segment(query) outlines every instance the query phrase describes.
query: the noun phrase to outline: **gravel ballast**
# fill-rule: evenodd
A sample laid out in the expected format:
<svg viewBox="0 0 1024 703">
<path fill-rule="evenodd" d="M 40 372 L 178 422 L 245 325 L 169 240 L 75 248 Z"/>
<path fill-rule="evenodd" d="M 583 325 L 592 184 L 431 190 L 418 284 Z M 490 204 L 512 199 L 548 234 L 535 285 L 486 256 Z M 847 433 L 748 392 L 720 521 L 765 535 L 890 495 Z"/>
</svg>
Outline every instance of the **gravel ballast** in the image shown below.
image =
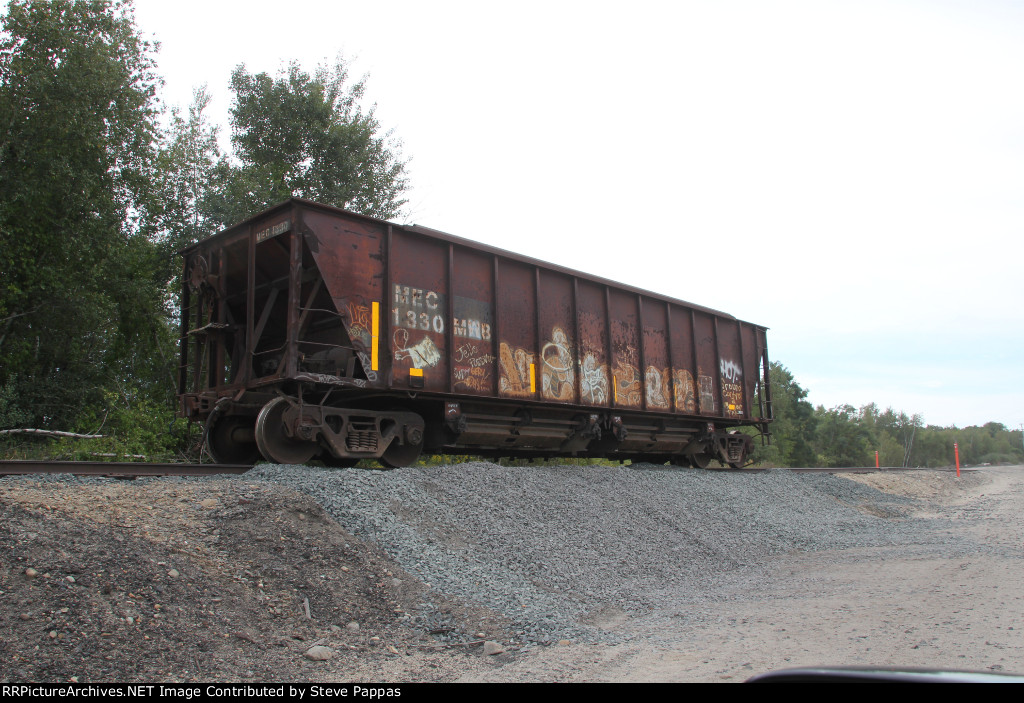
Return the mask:
<svg viewBox="0 0 1024 703">
<path fill-rule="evenodd" d="M 898 548 L 901 555 L 965 552 L 978 546 L 944 529 L 936 520 L 916 517 L 922 501 L 888 494 L 841 476 L 774 471 L 756 473 L 712 472 L 644 464 L 625 466 L 504 467 L 486 461 L 388 471 L 260 465 L 246 478 L 282 484 L 309 494 L 351 533 L 377 543 L 405 569 L 441 593 L 481 604 L 511 619 L 521 641 L 546 644 L 563 639 L 615 643 L 625 635 L 598 627 L 601 613 L 619 612 L 633 616 L 726 597 L 739 580 L 752 589 L 772 557 L 793 552 L 873 548 Z"/>
</svg>

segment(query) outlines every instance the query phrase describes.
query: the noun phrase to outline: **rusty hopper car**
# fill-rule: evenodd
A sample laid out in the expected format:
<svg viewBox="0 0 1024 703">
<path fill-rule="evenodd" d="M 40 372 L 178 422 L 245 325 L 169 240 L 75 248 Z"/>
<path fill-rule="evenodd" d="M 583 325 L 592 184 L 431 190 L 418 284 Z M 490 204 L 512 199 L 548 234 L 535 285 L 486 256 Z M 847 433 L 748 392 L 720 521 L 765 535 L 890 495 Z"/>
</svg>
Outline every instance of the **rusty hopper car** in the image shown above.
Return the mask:
<svg viewBox="0 0 1024 703">
<path fill-rule="evenodd" d="M 682 463 L 706 468 L 712 460 L 735 468 L 744 465 L 753 440 L 738 428 L 751 427 L 766 435 L 771 413 L 765 329 L 725 314 L 417 226 L 404 226 L 293 198 L 184 250 L 179 389 L 182 414 L 205 425 L 207 450 L 219 462 L 246 462 L 262 457 L 276 463 L 304 463 L 317 457 L 329 465 L 346 466 L 371 458 L 388 468 L 409 465 L 425 452 L 534 457 L 577 456 Z"/>
</svg>

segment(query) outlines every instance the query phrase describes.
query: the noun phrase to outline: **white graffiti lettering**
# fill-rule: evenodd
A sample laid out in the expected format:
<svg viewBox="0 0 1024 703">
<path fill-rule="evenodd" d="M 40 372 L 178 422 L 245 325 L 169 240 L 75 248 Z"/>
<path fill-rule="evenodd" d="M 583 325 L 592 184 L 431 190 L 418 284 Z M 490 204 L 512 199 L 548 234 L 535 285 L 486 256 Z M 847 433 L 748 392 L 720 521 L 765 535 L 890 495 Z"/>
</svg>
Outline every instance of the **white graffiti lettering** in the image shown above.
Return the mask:
<svg viewBox="0 0 1024 703">
<path fill-rule="evenodd" d="M 457 362 L 461 362 L 475 355 L 477 351 L 476 345 L 470 344 L 463 344 L 457 348 L 454 354 L 454 360 Z"/>
<path fill-rule="evenodd" d="M 720 370 L 722 378 L 726 381 L 732 383 L 737 382 L 742 375 L 742 369 L 732 361 L 721 360 L 720 365 Z"/>
<path fill-rule="evenodd" d="M 600 364 L 594 354 L 587 352 L 581 364 L 580 382 L 583 399 L 592 404 L 603 404 L 607 402 L 608 388 L 607 370 L 606 365 Z"/>
</svg>

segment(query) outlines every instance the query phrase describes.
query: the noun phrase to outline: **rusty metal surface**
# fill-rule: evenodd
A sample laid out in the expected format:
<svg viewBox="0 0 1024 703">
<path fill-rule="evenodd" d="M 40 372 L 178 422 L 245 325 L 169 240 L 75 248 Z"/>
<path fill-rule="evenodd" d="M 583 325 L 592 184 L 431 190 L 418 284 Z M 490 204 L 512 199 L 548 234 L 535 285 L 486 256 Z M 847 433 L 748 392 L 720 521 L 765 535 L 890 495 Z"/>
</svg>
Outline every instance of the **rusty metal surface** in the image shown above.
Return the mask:
<svg viewBox="0 0 1024 703">
<path fill-rule="evenodd" d="M 762 417 L 753 406 L 763 330 L 725 314 L 627 287 L 418 227 L 402 227 L 295 200 L 190 249 L 188 343 L 183 346 L 183 388 L 229 391 L 262 382 L 313 374 L 364 381 L 355 385 L 494 397 L 749 420 Z M 350 356 L 359 360 L 361 374 L 344 367 Z"/>
<path fill-rule="evenodd" d="M 647 425 L 615 418 L 617 412 L 690 419 L 671 430 L 657 424 L 648 443 L 634 436 L 630 446 L 658 451 L 683 448 L 654 434 L 698 431 L 698 420 L 713 419 L 713 432 L 750 424 L 766 431 L 771 415 L 765 329 L 720 312 L 416 226 L 404 227 L 294 198 L 186 250 L 185 288 L 183 295 L 180 387 L 182 413 L 200 421 L 215 411 L 254 415 L 255 392 L 318 395 L 312 402 L 343 403 L 389 392 L 396 402 L 414 399 L 477 399 L 511 408 L 556 408 L 585 413 L 601 409 L 607 428 Z M 506 447 L 522 443 L 514 438 L 505 438 Z"/>
<path fill-rule="evenodd" d="M 460 394 L 486 396 L 496 396 L 498 391 L 497 352 L 493 331 L 495 327 L 494 284 L 494 260 L 479 252 L 467 249 L 458 248 L 453 250 L 453 270 L 459 273 L 451 281 L 453 294 L 452 307 L 451 344 L 452 390 Z"/>
<path fill-rule="evenodd" d="M 666 301 L 729 319 L 737 319 L 730 314 L 693 303 L 678 300 L 667 296 L 568 268 L 558 264 L 522 255 L 514 252 L 460 237 L 438 230 L 419 225 L 403 226 L 345 210 L 299 198 L 291 199 L 251 217 L 180 251 L 186 258 L 197 250 L 222 247 L 245 238 L 248 231 L 256 226 L 263 229 L 272 216 L 302 208 L 305 213 L 315 212 L 322 213 L 329 219 L 341 218 L 349 222 L 360 222 L 383 229 L 395 227 L 411 233 L 419 233 L 435 239 L 448 242 L 505 259 L 564 273 L 586 280 Z"/>
</svg>

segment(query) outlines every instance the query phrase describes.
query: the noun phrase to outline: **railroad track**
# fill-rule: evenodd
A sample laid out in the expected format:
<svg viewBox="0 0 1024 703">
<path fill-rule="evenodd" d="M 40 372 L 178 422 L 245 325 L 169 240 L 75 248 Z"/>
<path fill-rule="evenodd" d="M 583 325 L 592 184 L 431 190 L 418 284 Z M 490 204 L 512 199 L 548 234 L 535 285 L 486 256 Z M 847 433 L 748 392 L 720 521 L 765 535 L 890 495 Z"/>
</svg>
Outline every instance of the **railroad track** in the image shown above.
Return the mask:
<svg viewBox="0 0 1024 703">
<path fill-rule="evenodd" d="M 0 475 L 58 474 L 63 473 L 87 476 L 101 476 L 121 478 L 130 478 L 146 476 L 198 476 L 224 474 L 242 474 L 252 468 L 252 464 L 201 464 L 122 462 L 65 461 L 0 460 Z M 802 472 L 837 473 L 862 473 L 911 471 L 919 469 L 908 467 L 845 467 L 841 468 L 795 468 L 782 470 Z M 757 473 L 767 469 L 747 468 L 739 471 Z M 738 470 L 728 469 L 734 473 Z"/>
<path fill-rule="evenodd" d="M 815 473 L 813 472 L 826 473 L 862 473 L 885 472 L 903 472 L 923 470 L 934 471 L 955 471 L 953 467 L 938 468 L 916 467 L 873 467 L 853 467 L 831 468 L 798 468 L 780 469 L 789 471 Z M 969 470 L 965 467 L 961 467 L 961 470 Z"/>
<path fill-rule="evenodd" d="M 0 460 L 0 475 L 51 474 L 70 474 L 88 476 L 101 476 L 121 478 L 132 478 L 146 476 L 196 476 L 226 474 L 241 474 L 252 468 L 252 464 L 201 464 L 122 462 L 67 461 Z"/>
</svg>

